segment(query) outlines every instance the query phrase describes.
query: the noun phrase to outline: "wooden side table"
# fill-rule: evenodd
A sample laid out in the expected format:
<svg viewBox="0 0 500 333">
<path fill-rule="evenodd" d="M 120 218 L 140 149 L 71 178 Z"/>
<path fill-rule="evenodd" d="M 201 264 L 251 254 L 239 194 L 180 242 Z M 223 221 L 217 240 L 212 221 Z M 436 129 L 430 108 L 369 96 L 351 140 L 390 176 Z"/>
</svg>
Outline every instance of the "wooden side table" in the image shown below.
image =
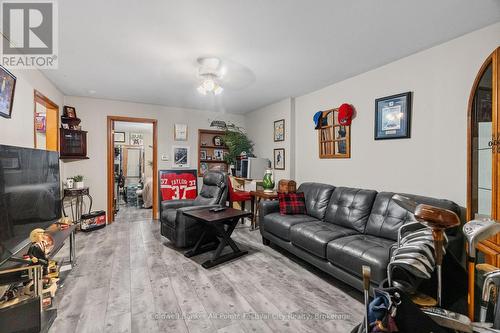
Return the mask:
<svg viewBox="0 0 500 333">
<path fill-rule="evenodd" d="M 274 191 L 275 192 L 266 192 L 262 190 L 259 190 L 255 191 L 249 191 L 252 196 L 252 217 L 251 230 L 254 230 L 258 228 L 257 224 L 258 212 L 259 205 L 261 200 L 277 200 L 278 198 L 278 193 Z"/>
</svg>

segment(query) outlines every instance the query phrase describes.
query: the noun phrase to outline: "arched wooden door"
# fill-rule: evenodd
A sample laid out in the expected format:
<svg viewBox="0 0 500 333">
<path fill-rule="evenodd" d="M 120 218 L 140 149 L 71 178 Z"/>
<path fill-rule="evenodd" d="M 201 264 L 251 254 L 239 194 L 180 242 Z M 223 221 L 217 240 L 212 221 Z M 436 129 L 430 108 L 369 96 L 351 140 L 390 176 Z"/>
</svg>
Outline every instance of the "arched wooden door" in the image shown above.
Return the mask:
<svg viewBox="0 0 500 333">
<path fill-rule="evenodd" d="M 497 48 L 484 62 L 476 77 L 470 94 L 468 106 L 468 169 L 467 220 L 489 217 L 500 220 L 500 166 L 500 107 L 499 103 L 500 89 L 499 79 L 500 75 L 500 48 Z M 500 266 L 500 235 L 480 243 L 478 247 L 481 256 L 480 260 L 496 266 Z"/>
</svg>

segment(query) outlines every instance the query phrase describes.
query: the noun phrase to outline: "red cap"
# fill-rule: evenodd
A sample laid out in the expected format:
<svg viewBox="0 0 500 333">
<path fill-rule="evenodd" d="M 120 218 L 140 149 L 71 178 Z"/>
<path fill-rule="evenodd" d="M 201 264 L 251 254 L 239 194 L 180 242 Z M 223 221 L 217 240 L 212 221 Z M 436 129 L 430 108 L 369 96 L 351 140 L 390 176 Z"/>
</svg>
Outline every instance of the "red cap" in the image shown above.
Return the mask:
<svg viewBox="0 0 500 333">
<path fill-rule="evenodd" d="M 351 105 L 346 103 L 344 103 L 339 107 L 338 112 L 338 121 L 341 125 L 346 126 L 351 124 L 353 113 L 353 109 Z"/>
</svg>

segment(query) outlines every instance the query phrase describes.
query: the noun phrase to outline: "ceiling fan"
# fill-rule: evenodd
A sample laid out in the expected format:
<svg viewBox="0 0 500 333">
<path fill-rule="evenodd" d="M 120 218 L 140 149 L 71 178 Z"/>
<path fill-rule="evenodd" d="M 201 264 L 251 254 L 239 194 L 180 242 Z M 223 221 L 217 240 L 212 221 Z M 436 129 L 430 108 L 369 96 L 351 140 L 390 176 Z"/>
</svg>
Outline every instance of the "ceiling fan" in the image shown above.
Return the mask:
<svg viewBox="0 0 500 333">
<path fill-rule="evenodd" d="M 205 57 L 203 58 L 198 58 L 197 60 L 199 65 L 198 74 L 201 80 L 201 84 L 199 85 L 197 89 L 200 94 L 205 95 L 211 93 L 215 95 L 218 95 L 222 93 L 224 89 L 221 85 L 221 80 L 223 76 L 224 71 L 221 65 L 221 59 L 214 57 Z"/>
</svg>

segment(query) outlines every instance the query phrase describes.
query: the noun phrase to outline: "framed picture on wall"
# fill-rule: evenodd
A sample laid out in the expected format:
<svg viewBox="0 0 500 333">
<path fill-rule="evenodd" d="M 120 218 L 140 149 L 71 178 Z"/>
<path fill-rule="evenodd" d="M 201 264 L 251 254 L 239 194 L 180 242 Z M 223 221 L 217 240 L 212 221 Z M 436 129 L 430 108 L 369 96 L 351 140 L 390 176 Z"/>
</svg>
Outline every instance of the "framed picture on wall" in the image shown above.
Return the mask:
<svg viewBox="0 0 500 333">
<path fill-rule="evenodd" d="M 189 167 L 190 163 L 189 162 L 189 153 L 190 147 L 178 146 L 174 146 L 172 147 L 173 151 L 172 155 L 173 157 L 173 167 L 178 168 L 184 168 Z"/>
<path fill-rule="evenodd" d="M 279 170 L 284 170 L 285 168 L 285 149 L 283 148 L 277 148 L 279 149 L 274 149 L 274 169 Z"/>
<path fill-rule="evenodd" d="M 4 67 L 0 66 L 0 116 L 7 118 L 11 118 L 13 102 L 16 82 L 16 77 L 7 70 Z"/>
<path fill-rule="evenodd" d="M 404 93 L 376 99 L 375 104 L 375 140 L 391 139 L 410 138 L 411 114 L 411 92 L 406 92 Z"/>
<path fill-rule="evenodd" d="M 125 143 L 125 132 L 114 132 L 114 142 L 121 143 Z"/>
<path fill-rule="evenodd" d="M 130 145 L 139 146 L 143 146 L 144 144 L 144 137 L 143 133 L 130 133 L 129 135 Z"/>
<path fill-rule="evenodd" d="M 187 141 L 187 124 L 175 124 L 174 127 L 174 140 L 177 141 Z"/>
<path fill-rule="evenodd" d="M 274 122 L 274 142 L 284 141 L 285 139 L 285 120 L 283 119 L 275 121 Z"/>
</svg>

